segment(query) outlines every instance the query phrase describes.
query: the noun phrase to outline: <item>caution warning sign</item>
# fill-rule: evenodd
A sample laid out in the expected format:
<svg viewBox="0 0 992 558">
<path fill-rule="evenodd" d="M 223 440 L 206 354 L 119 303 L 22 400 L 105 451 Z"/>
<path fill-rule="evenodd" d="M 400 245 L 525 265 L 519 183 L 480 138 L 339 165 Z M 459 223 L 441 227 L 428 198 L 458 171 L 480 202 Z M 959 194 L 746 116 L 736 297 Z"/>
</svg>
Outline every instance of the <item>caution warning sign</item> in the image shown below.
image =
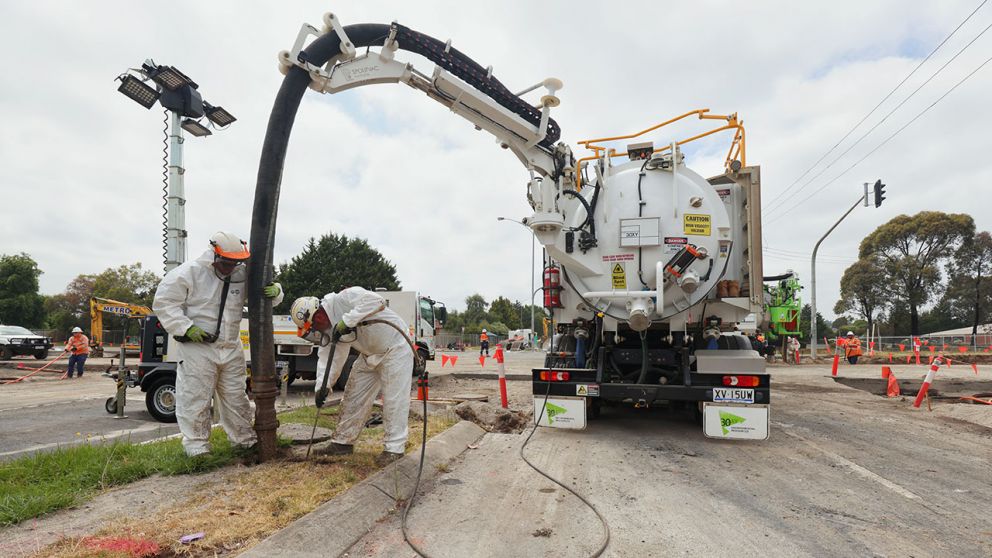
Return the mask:
<svg viewBox="0 0 992 558">
<path fill-rule="evenodd" d="M 626 290 L 627 288 L 625 269 L 621 263 L 615 263 L 612 269 L 612 288 L 615 290 Z"/>
<path fill-rule="evenodd" d="M 699 214 L 684 214 L 684 234 L 689 235 L 711 236 L 711 215 Z"/>
</svg>

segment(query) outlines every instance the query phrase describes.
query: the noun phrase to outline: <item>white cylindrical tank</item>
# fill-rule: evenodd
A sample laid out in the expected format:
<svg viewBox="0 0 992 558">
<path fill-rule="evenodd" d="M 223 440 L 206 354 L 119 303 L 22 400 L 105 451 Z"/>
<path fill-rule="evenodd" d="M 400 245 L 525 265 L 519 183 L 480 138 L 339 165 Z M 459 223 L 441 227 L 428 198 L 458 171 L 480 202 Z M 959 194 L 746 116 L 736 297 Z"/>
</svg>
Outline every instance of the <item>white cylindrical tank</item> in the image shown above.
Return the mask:
<svg viewBox="0 0 992 558">
<path fill-rule="evenodd" d="M 726 207 L 715 189 L 701 176 L 680 163 L 673 164 L 671 155 L 661 158 L 656 155 L 653 159 L 632 161 L 604 170 L 599 181 L 586 185 L 578 192 L 585 204 L 567 192 L 558 199 L 558 207 L 564 214 L 565 227 L 554 244 L 546 246 L 549 255 L 561 265 L 565 279 L 559 320 L 567 321 L 577 317 L 588 317 L 591 305 L 616 320 L 626 322 L 636 329 L 643 329 L 646 307 L 651 309 L 650 321 L 663 321 L 686 311 L 708 296 L 724 273 L 734 240 Z M 587 221 L 587 205 L 593 208 L 595 243 L 592 236 L 593 229 Z"/>
</svg>

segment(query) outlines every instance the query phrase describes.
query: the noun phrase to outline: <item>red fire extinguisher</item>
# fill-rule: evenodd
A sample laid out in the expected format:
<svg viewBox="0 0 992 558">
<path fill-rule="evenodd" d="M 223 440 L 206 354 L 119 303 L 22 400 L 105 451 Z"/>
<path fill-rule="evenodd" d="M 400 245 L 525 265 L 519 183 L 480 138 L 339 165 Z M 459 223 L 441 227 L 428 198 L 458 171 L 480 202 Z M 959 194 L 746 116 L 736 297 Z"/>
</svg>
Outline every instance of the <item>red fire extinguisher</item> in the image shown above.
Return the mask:
<svg viewBox="0 0 992 558">
<path fill-rule="evenodd" d="M 560 269 L 555 266 L 549 266 L 545 268 L 543 276 L 544 308 L 558 308 L 562 307 L 560 296 L 561 285 L 560 278 Z"/>
</svg>

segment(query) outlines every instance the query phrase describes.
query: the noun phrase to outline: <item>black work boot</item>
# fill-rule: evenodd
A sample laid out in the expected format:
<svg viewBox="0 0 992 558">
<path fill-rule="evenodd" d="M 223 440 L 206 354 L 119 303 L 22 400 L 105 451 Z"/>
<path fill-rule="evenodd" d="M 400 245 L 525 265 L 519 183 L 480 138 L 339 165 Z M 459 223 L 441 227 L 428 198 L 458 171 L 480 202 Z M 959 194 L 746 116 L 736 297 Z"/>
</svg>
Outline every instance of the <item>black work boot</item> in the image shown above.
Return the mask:
<svg viewBox="0 0 992 558">
<path fill-rule="evenodd" d="M 339 456 L 352 454 L 354 450 L 354 446 L 349 444 L 340 444 L 332 442 L 326 447 L 315 451 L 315 454 L 327 456 Z"/>
<path fill-rule="evenodd" d="M 384 467 L 396 461 L 405 455 L 401 453 L 396 453 L 384 451 L 375 457 L 375 462 L 377 466 Z"/>
</svg>

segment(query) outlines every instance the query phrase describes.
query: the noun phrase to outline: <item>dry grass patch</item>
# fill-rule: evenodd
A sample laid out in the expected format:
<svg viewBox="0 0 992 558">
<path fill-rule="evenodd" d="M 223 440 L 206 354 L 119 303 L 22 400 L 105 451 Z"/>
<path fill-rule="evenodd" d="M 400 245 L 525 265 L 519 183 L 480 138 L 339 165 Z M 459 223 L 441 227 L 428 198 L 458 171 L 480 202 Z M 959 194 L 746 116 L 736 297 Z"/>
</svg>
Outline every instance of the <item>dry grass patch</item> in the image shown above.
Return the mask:
<svg viewBox="0 0 992 558">
<path fill-rule="evenodd" d="M 238 554 L 369 476 L 377 470 L 374 459 L 382 449 L 383 428 L 366 428 L 356 446 L 356 453 L 342 458 L 298 461 L 298 456 L 305 451 L 305 446 L 285 449 L 283 457 L 275 461 L 251 467 L 239 466 L 201 488 L 200 495 L 170 509 L 150 517 L 134 515 L 89 537 L 64 539 L 35 556 L 65 558 L 118 557 L 141 556 L 133 553 L 94 547 L 92 540 L 129 539 L 159 545 L 158 552 L 147 555 L 194 557 Z M 428 417 L 428 437 L 441 433 L 458 421 L 453 415 Z M 315 408 L 296 409 L 280 417 L 281 421 L 313 425 Z M 411 419 L 408 450 L 419 448 L 423 419 Z M 317 424 L 332 429 L 336 423 L 336 411 L 332 408 L 323 410 Z M 181 536 L 204 532 L 204 538 L 189 544 L 178 543 Z"/>
</svg>

